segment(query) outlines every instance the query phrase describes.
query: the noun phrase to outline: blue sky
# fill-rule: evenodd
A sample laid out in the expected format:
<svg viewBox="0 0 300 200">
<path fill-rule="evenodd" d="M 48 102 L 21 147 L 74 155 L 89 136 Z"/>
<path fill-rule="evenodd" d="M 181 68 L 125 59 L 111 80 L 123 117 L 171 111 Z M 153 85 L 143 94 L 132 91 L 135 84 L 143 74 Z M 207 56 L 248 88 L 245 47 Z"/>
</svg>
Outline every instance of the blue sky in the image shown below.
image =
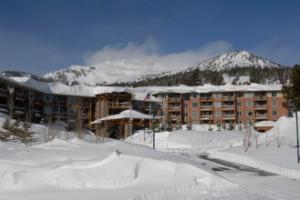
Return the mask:
<svg viewBox="0 0 300 200">
<path fill-rule="evenodd" d="M 0 70 L 20 70 L 40 74 L 56 70 L 74 64 L 94 64 L 106 58 L 119 58 L 123 55 L 129 57 L 138 50 L 138 54 L 155 55 L 161 58 L 179 54 L 181 58 L 177 63 L 190 64 L 187 60 L 192 53 L 195 62 L 199 56 L 199 61 L 205 58 L 224 52 L 237 49 L 244 49 L 283 64 L 292 65 L 300 62 L 300 1 L 286 0 L 279 1 L 273 0 L 222 0 L 209 0 L 205 1 L 197 0 L 109 0 L 105 1 L 95 0 L 0 0 Z"/>
</svg>

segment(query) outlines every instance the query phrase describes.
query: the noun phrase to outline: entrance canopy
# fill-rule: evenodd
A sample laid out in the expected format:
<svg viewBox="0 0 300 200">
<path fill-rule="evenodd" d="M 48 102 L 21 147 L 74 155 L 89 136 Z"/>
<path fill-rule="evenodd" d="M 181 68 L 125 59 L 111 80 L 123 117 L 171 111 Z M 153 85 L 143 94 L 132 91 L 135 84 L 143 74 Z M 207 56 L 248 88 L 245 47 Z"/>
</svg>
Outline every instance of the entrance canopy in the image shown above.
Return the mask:
<svg viewBox="0 0 300 200">
<path fill-rule="evenodd" d="M 134 110 L 125 110 L 120 113 L 115 115 L 113 115 L 107 116 L 96 120 L 90 123 L 93 124 L 99 124 L 105 121 L 119 120 L 124 119 L 129 119 L 127 120 L 133 119 L 131 120 L 138 119 L 149 119 L 149 120 L 153 119 L 153 116 L 151 115 L 147 115 Z M 154 119 L 158 119 L 157 117 Z"/>
</svg>

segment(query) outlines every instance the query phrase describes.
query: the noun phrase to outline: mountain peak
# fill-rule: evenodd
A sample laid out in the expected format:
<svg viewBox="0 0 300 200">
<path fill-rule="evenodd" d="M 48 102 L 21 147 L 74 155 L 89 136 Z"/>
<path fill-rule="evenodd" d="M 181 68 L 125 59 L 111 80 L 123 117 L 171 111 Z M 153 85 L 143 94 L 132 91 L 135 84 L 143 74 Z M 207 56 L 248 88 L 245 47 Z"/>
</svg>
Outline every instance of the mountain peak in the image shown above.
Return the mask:
<svg viewBox="0 0 300 200">
<path fill-rule="evenodd" d="M 220 71 L 227 70 L 232 68 L 241 67 L 245 67 L 276 68 L 281 67 L 283 66 L 267 59 L 257 56 L 256 55 L 244 50 L 235 50 L 235 51 L 227 53 L 222 54 L 220 55 L 204 61 L 196 65 L 191 67 L 192 69 L 197 68 L 201 70 L 205 70 Z"/>
</svg>

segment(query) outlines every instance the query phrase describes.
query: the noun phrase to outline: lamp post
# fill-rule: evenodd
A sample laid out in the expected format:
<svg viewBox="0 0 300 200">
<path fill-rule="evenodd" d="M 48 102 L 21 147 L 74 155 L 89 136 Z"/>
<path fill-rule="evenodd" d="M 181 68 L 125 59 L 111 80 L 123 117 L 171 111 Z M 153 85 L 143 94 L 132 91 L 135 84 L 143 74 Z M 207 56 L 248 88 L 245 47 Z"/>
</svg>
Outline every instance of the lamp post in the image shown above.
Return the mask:
<svg viewBox="0 0 300 200">
<path fill-rule="evenodd" d="M 299 165 L 300 161 L 299 148 L 299 138 L 298 123 L 298 114 L 296 110 L 295 114 L 296 118 L 296 132 L 297 138 L 296 136 L 297 142 L 296 140 L 297 144 L 297 161 Z"/>
<path fill-rule="evenodd" d="M 156 106 L 155 102 L 152 103 L 153 107 L 153 124 L 152 122 L 153 126 L 152 124 L 153 128 L 153 149 L 155 149 L 155 118 L 156 110 Z"/>
</svg>

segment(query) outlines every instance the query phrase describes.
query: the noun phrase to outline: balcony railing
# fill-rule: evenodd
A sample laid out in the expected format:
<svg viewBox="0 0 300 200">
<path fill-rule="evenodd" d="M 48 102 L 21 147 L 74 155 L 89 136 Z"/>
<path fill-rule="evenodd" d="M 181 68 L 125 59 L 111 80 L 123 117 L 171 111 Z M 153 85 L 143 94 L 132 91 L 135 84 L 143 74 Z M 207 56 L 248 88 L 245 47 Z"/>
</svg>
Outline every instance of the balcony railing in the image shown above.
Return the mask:
<svg viewBox="0 0 300 200">
<path fill-rule="evenodd" d="M 213 108 L 213 106 L 200 106 L 200 110 L 212 110 Z"/>
<path fill-rule="evenodd" d="M 256 113 L 255 118 L 268 118 L 267 114 L 257 114 Z"/>
<path fill-rule="evenodd" d="M 222 99 L 224 101 L 234 101 L 234 96 L 223 96 Z"/>
<path fill-rule="evenodd" d="M 267 96 L 254 96 L 254 100 L 259 100 L 257 101 L 262 100 L 266 101 L 267 100 Z"/>
<path fill-rule="evenodd" d="M 112 108 L 129 108 L 130 107 L 130 103 L 126 102 L 121 102 L 117 103 L 109 103 L 109 107 Z"/>
<path fill-rule="evenodd" d="M 235 106 L 233 105 L 222 105 L 222 109 L 230 110 L 234 110 L 235 108 Z"/>
<path fill-rule="evenodd" d="M 170 118 L 180 118 L 180 115 L 170 115 Z"/>
<path fill-rule="evenodd" d="M 226 114 L 221 116 L 223 117 L 221 118 L 226 119 L 235 119 L 236 116 L 232 114 Z"/>
<path fill-rule="evenodd" d="M 0 88 L 0 95 L 3 96 L 8 96 L 8 91 L 6 89 Z"/>
<path fill-rule="evenodd" d="M 168 98 L 168 101 L 173 102 L 180 102 L 181 100 L 181 98 L 175 97 L 172 97 Z"/>
<path fill-rule="evenodd" d="M 200 97 L 200 99 L 198 100 L 203 101 L 212 101 L 212 97 Z"/>
<path fill-rule="evenodd" d="M 267 105 L 265 104 L 261 105 L 257 104 L 255 105 L 255 109 L 260 109 L 264 110 L 267 109 Z"/>
<path fill-rule="evenodd" d="M 213 115 L 200 115 L 200 119 L 212 119 L 213 117 Z"/>
<path fill-rule="evenodd" d="M 181 107 L 179 106 L 170 106 L 169 105 L 168 110 L 181 110 Z"/>
</svg>

